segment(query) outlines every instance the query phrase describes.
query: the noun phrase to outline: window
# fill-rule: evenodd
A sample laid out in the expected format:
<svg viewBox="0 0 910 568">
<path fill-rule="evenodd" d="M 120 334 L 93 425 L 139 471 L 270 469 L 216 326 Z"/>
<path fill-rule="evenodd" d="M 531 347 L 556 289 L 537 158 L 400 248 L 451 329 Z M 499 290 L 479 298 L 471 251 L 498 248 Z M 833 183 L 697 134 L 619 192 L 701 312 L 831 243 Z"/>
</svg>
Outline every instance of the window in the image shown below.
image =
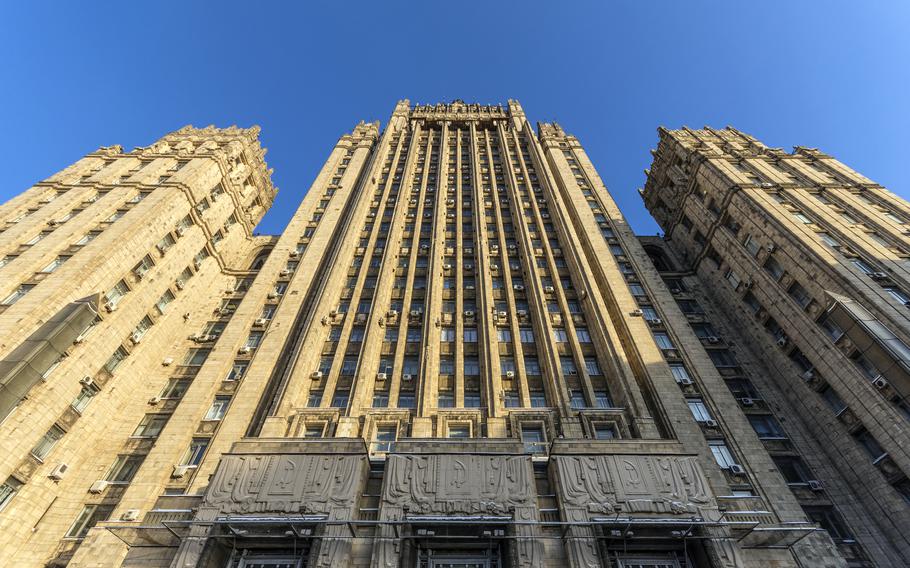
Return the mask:
<svg viewBox="0 0 910 568">
<path fill-rule="evenodd" d="M 534 343 L 535 341 L 534 334 L 532 328 L 527 327 L 519 328 L 520 341 L 524 344 Z"/>
<path fill-rule="evenodd" d="M 131 337 L 133 341 L 138 343 L 144 336 L 152 326 L 153 324 L 152 320 L 148 316 L 144 316 L 137 325 L 133 331 Z M 223 329 L 223 323 L 222 326 Z"/>
<path fill-rule="evenodd" d="M 797 282 L 794 282 L 788 290 L 788 294 L 804 309 L 808 307 L 812 300 L 812 298 L 808 291 L 801 285 Z"/>
<path fill-rule="evenodd" d="M 733 465 L 738 465 L 729 449 L 724 442 L 718 441 L 712 441 L 708 443 L 711 451 L 718 465 L 724 469 L 728 469 Z"/>
<path fill-rule="evenodd" d="M 149 255 L 145 255 L 142 259 L 132 270 L 137 279 L 141 279 L 154 267 L 154 263 Z"/>
<path fill-rule="evenodd" d="M 122 279 L 109 291 L 105 295 L 106 302 L 112 306 L 117 306 L 120 301 L 129 291 L 127 284 Z"/>
<path fill-rule="evenodd" d="M 163 399 L 181 399 L 188 388 L 191 382 L 191 379 L 170 378 L 168 382 L 160 394 L 159 397 Z"/>
<path fill-rule="evenodd" d="M 78 412 L 82 413 L 94 396 L 98 393 L 98 388 L 92 385 L 82 387 L 80 392 L 71 404 L 71 407 Z"/>
<path fill-rule="evenodd" d="M 772 458 L 786 482 L 792 484 L 805 483 L 812 478 L 807 469 L 800 458 L 793 456 L 772 456 Z"/>
<path fill-rule="evenodd" d="M 780 280 L 785 272 L 783 268 L 775 258 L 771 256 L 769 256 L 762 267 L 776 280 Z"/>
<path fill-rule="evenodd" d="M 56 444 L 66 432 L 55 423 L 44 435 L 35 447 L 31 450 L 31 454 L 40 460 L 43 460 L 50 452 Z"/>
<path fill-rule="evenodd" d="M 477 329 L 474 327 L 465 327 L 463 331 L 464 343 L 477 343 L 478 339 L 477 333 Z"/>
<path fill-rule="evenodd" d="M 663 350 L 671 350 L 675 348 L 669 336 L 665 333 L 661 332 L 653 333 L 653 336 L 659 348 Z"/>
<path fill-rule="evenodd" d="M 185 366 L 201 366 L 206 360 L 211 350 L 203 347 L 198 349 L 190 349 L 184 359 L 183 364 Z"/>
<path fill-rule="evenodd" d="M 132 434 L 133 437 L 157 437 L 167 423 L 171 415 L 161 414 L 146 414 Z"/>
<path fill-rule="evenodd" d="M 127 351 L 122 347 L 118 347 L 105 364 L 104 368 L 110 373 L 113 373 L 116 369 L 128 355 Z"/>
<path fill-rule="evenodd" d="M 507 343 L 512 341 L 511 331 L 507 328 L 497 328 L 497 338 L 500 343 Z"/>
<path fill-rule="evenodd" d="M 175 300 L 175 296 L 168 288 L 161 296 L 156 302 L 155 306 L 160 313 L 163 315 L 168 304 Z"/>
<path fill-rule="evenodd" d="M 304 438 L 322 438 L 324 433 L 325 424 L 306 424 L 304 428 L 303 435 Z"/>
<path fill-rule="evenodd" d="M 596 422 L 592 424 L 594 433 L 594 438 L 602 440 L 607 439 L 613 439 L 618 438 L 615 424 L 612 423 Z"/>
<path fill-rule="evenodd" d="M 388 452 L 392 451 L 397 435 L 397 426 L 393 425 L 382 425 L 377 427 L 373 442 L 371 445 L 371 452 Z"/>
<path fill-rule="evenodd" d="M 847 407 L 846 403 L 842 400 L 834 389 L 827 385 L 820 393 L 822 397 L 835 414 L 839 414 L 844 411 Z"/>
<path fill-rule="evenodd" d="M 17 287 L 15 291 L 14 291 L 3 300 L 0 304 L 9 306 L 14 304 L 23 297 L 34 288 L 34 285 L 28 284 L 24 284 Z"/>
<path fill-rule="evenodd" d="M 803 213 L 801 212 L 794 212 L 793 215 L 798 221 L 804 224 L 811 224 L 813 221 Z"/>
<path fill-rule="evenodd" d="M 579 327 L 576 330 L 576 335 L 579 343 L 591 343 L 591 338 L 587 328 Z"/>
<path fill-rule="evenodd" d="M 751 235 L 747 235 L 747 236 L 743 244 L 744 247 L 747 251 L 752 257 L 756 257 L 761 249 L 761 246 L 758 240 Z"/>
<path fill-rule="evenodd" d="M 144 460 L 145 456 L 139 455 L 120 455 L 111 467 L 104 479 L 112 483 L 129 483 L 133 478 Z"/>
<path fill-rule="evenodd" d="M 67 256 L 58 256 L 50 263 L 41 270 L 42 273 L 51 273 L 55 271 L 67 261 L 71 257 Z"/>
<path fill-rule="evenodd" d="M 577 369 L 574 360 L 570 357 L 560 357 L 560 365 L 563 375 L 577 375 Z"/>
<path fill-rule="evenodd" d="M 180 465 L 189 466 L 197 466 L 201 462 L 209 444 L 209 438 L 193 438 L 189 447 L 180 462 Z"/>
<path fill-rule="evenodd" d="M 357 355 L 348 355 L 343 358 L 342 363 L 341 375 L 352 376 L 356 374 L 359 358 Z"/>
<path fill-rule="evenodd" d="M 445 357 L 440 357 L 439 368 L 439 373 L 442 375 L 455 375 L 455 365 L 453 357 L 447 357 L 443 356 Z"/>
<path fill-rule="evenodd" d="M 871 274 L 876 271 L 872 266 L 865 261 L 861 259 L 852 259 L 851 261 L 854 266 L 862 272 L 867 275 Z"/>
<path fill-rule="evenodd" d="M 890 286 L 884 288 L 884 290 L 900 303 L 906 305 L 910 305 L 910 295 L 909 295 L 899 288 Z"/>
<path fill-rule="evenodd" d="M 785 438 L 785 434 L 777 421 L 772 416 L 766 415 L 748 415 L 747 417 L 753 428 L 761 439 L 770 438 Z"/>
<path fill-rule="evenodd" d="M 471 437 L 470 426 L 469 424 L 448 424 L 448 437 L 450 438 L 463 439 Z"/>
<path fill-rule="evenodd" d="M 306 406 L 309 408 L 317 408 L 320 406 L 323 395 L 323 392 L 320 390 L 314 390 L 309 392 Z"/>
<path fill-rule="evenodd" d="M 835 541 L 850 540 L 852 536 L 838 515 L 831 506 L 804 506 L 803 509 L 810 520 L 816 523 L 822 528 L 826 530 Z"/>
<path fill-rule="evenodd" d="M 689 409 L 696 421 L 702 423 L 713 419 L 707 407 L 702 399 L 687 399 L 687 402 Z"/>
<path fill-rule="evenodd" d="M 441 342 L 455 342 L 455 329 L 451 327 L 445 327 L 441 329 Z"/>
<path fill-rule="evenodd" d="M 526 453 L 535 454 L 545 454 L 547 450 L 546 438 L 543 429 L 542 425 L 521 425 L 521 437 Z"/>
<path fill-rule="evenodd" d="M 729 351 L 725 349 L 712 349 L 707 351 L 709 356 L 716 367 L 734 367 L 739 365 L 734 355 Z"/>
<path fill-rule="evenodd" d="M 565 329 L 561 328 L 554 328 L 553 330 L 554 338 L 557 343 L 565 343 L 569 340 Z"/>
<path fill-rule="evenodd" d="M 157 250 L 163 255 L 173 246 L 176 242 L 173 236 L 168 232 L 156 245 Z"/>
<path fill-rule="evenodd" d="M 332 407 L 337 408 L 345 408 L 348 406 L 349 398 L 349 391 L 345 389 L 337 389 L 334 394 L 332 401 Z"/>
<path fill-rule="evenodd" d="M 454 393 L 450 390 L 439 390 L 437 398 L 437 408 L 453 408 L 455 404 Z"/>
<path fill-rule="evenodd" d="M 669 365 L 675 381 L 679 384 L 692 384 L 692 379 L 684 365 L 681 363 L 674 363 Z"/>
<path fill-rule="evenodd" d="M 203 420 L 215 421 L 224 419 L 223 418 L 232 397 L 229 396 L 220 395 L 215 397 L 213 402 Z"/>
<path fill-rule="evenodd" d="M 867 452 L 874 461 L 878 461 L 887 454 L 870 432 L 864 429 L 862 429 L 852 435 L 857 441 Z"/>
<path fill-rule="evenodd" d="M 14 477 L 10 476 L 6 480 L 0 487 L 0 512 L 6 507 L 23 485 L 24 484 Z"/>
<path fill-rule="evenodd" d="M 646 296 L 646 293 L 642 285 L 638 283 L 632 283 L 628 286 L 632 295 L 637 296 Z"/>
<path fill-rule="evenodd" d="M 374 392 L 372 399 L 372 408 L 384 408 L 388 407 L 389 401 L 389 392 L 385 390 L 379 390 Z"/>
<path fill-rule="evenodd" d="M 400 408 L 415 408 L 416 404 L 415 396 L 413 392 L 400 392 L 397 406 Z"/>
<path fill-rule="evenodd" d="M 252 331 L 248 336 L 244 346 L 251 349 L 257 349 L 261 343 L 264 333 L 260 331 Z"/>
<path fill-rule="evenodd" d="M 596 376 L 604 374 L 600 371 L 600 367 L 597 363 L 597 359 L 593 357 L 585 357 L 585 370 L 587 370 L 589 375 Z"/>
<path fill-rule="evenodd" d="M 570 390 L 570 407 L 574 409 L 579 409 L 587 407 L 587 402 L 582 391 L 573 389 L 574 390 Z"/>
<path fill-rule="evenodd" d="M 64 537 L 69 538 L 81 539 L 85 537 L 90 529 L 94 527 L 99 522 L 107 520 L 110 516 L 114 509 L 114 505 L 86 505 Z"/>
</svg>

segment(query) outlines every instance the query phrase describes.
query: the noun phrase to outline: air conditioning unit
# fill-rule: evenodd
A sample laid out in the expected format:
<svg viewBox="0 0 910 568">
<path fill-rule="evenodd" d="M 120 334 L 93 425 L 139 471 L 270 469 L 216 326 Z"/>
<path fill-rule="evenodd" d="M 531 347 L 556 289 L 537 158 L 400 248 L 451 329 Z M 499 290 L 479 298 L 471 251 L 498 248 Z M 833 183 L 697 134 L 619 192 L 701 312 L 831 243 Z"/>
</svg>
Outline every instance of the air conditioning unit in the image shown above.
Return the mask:
<svg viewBox="0 0 910 568">
<path fill-rule="evenodd" d="M 694 384 L 694 381 L 690 378 L 686 377 L 688 378 L 683 378 L 678 381 L 679 384 L 682 385 L 688 386 Z"/>
<path fill-rule="evenodd" d="M 524 318 L 528 316 L 528 312 L 525 310 L 521 310 L 517 311 L 517 316 L 520 318 Z"/>
<path fill-rule="evenodd" d="M 60 224 L 60 221 L 51 219 L 53 220 L 50 220 L 46 223 L 50 226 L 56 226 Z"/>
<path fill-rule="evenodd" d="M 420 317 L 422 311 L 414 309 L 416 310 L 410 310 L 410 316 L 415 318 Z"/>
<path fill-rule="evenodd" d="M 377 372 L 376 380 L 379 381 L 385 381 L 387 378 L 387 374 L 383 372 L 379 372 L 378 374 Z"/>
<path fill-rule="evenodd" d="M 464 269 L 467 271 L 469 271 L 473 270 L 474 266 L 472 263 L 468 263 L 464 265 Z"/>
<path fill-rule="evenodd" d="M 522 291 L 524 290 L 524 286 L 519 284 L 517 284 L 513 286 L 514 290 L 518 291 Z"/>
<path fill-rule="evenodd" d="M 490 268 L 491 268 L 491 271 L 498 271 L 499 269 L 499 265 L 497 264 L 492 264 Z"/>
<path fill-rule="evenodd" d="M 544 289 L 545 293 L 550 294 L 554 293 L 555 292 L 555 288 L 552 286 L 545 286 Z"/>
<path fill-rule="evenodd" d="M 810 369 L 801 374 L 801 378 L 806 381 L 809 381 L 815 378 L 814 369 Z"/>
<path fill-rule="evenodd" d="M 788 339 L 786 336 L 782 336 L 777 339 L 777 345 L 782 347 L 787 345 L 788 343 Z"/>
<path fill-rule="evenodd" d="M 105 311 L 109 312 L 109 313 L 114 311 L 117 309 L 117 305 L 111 302 L 106 302 L 103 307 L 104 307 Z"/>
<path fill-rule="evenodd" d="M 267 324 L 268 320 L 265 318 L 258 318 L 254 321 L 253 325 L 257 327 L 263 327 Z"/>
<path fill-rule="evenodd" d="M 444 270 L 450 270 L 452 269 L 452 265 L 450 264 L 444 264 L 443 267 Z"/>
<path fill-rule="evenodd" d="M 873 272 L 868 275 L 873 279 L 877 280 L 881 280 L 889 278 L 889 274 L 882 272 Z"/>
<path fill-rule="evenodd" d="M 399 312 L 396 310 L 390 310 L 387 312 L 387 316 L 390 318 L 396 318 L 399 316 Z"/>
<path fill-rule="evenodd" d="M 81 385 L 85 387 L 90 387 L 94 385 L 94 381 L 92 377 L 88 376 L 86 376 L 79 380 L 80 385 Z"/>
<path fill-rule="evenodd" d="M 872 383 L 875 387 L 879 389 L 883 389 L 887 387 L 889 383 L 888 382 L 885 377 L 881 375 L 877 375 L 872 381 Z"/>
<path fill-rule="evenodd" d="M 142 339 L 142 335 L 138 333 L 134 333 L 130 335 L 130 340 L 134 345 L 140 343 Z"/>
<path fill-rule="evenodd" d="M 710 428 L 715 428 L 719 425 L 718 424 L 715 420 L 706 420 L 702 423 L 707 427 Z"/>
<path fill-rule="evenodd" d="M 316 370 L 318 371 L 314 371 L 311 375 L 312 378 L 316 379 L 320 379 L 323 377 L 323 373 L 324 372 Z"/>
<path fill-rule="evenodd" d="M 464 316 L 467 318 L 472 318 L 475 316 L 475 312 L 471 310 L 465 310 L 464 312 Z"/>
<path fill-rule="evenodd" d="M 500 318 L 506 318 L 508 314 L 504 311 L 499 311 L 496 315 Z"/>
<path fill-rule="evenodd" d="M 194 260 L 193 263 L 194 268 L 198 271 L 201 267 L 202 262 L 199 260 Z"/>
<path fill-rule="evenodd" d="M 745 476 L 746 472 L 742 465 L 736 464 L 731 464 L 728 468 L 730 474 L 738 476 Z"/>
<path fill-rule="evenodd" d="M 643 313 L 641 309 L 636 309 L 629 312 L 630 317 L 631 316 L 636 317 L 640 317 L 644 314 Z"/>
<path fill-rule="evenodd" d="M 720 339 L 718 337 L 714 336 L 709 336 L 705 339 L 707 339 L 708 343 L 714 344 L 719 343 Z"/>
<path fill-rule="evenodd" d="M 68 465 L 64 463 L 60 463 L 55 467 L 48 473 L 48 477 L 54 481 L 58 481 L 62 480 L 65 474 L 68 469 Z"/>
<path fill-rule="evenodd" d="M 760 184 L 762 188 L 772 188 L 773 186 L 773 184 L 768 182 L 763 182 Z"/>
<path fill-rule="evenodd" d="M 162 360 L 162 365 L 165 366 L 169 366 L 174 363 L 174 358 L 170 357 L 167 357 Z"/>
<path fill-rule="evenodd" d="M 742 405 L 743 406 L 752 406 L 755 404 L 755 400 L 752 398 L 747 397 L 739 399 Z"/>
<path fill-rule="evenodd" d="M 172 472 L 172 478 L 177 479 L 181 479 L 185 477 L 191 468 L 191 466 L 185 465 L 175 465 Z"/>
<path fill-rule="evenodd" d="M 411 374 L 403 374 L 402 377 L 402 381 L 405 382 L 411 382 L 413 379 L 413 375 Z"/>
<path fill-rule="evenodd" d="M 184 227 L 177 227 L 175 231 L 178 236 L 184 236 L 186 231 L 186 228 Z"/>
<path fill-rule="evenodd" d="M 824 487 L 821 481 L 815 480 L 809 480 L 807 482 L 809 489 L 816 492 L 823 491 Z"/>
<path fill-rule="evenodd" d="M 515 375 L 514 371 L 506 371 L 505 376 L 508 378 L 513 378 Z"/>
<path fill-rule="evenodd" d="M 89 492 L 95 494 L 99 494 L 105 491 L 110 482 L 106 480 L 98 480 L 93 483 L 89 488 Z"/>
<path fill-rule="evenodd" d="M 655 326 L 663 324 L 662 319 L 658 318 L 654 318 L 649 320 L 648 319 L 648 323 Z"/>
<path fill-rule="evenodd" d="M 177 280 L 176 282 L 175 280 L 175 287 L 179 290 L 183 290 L 185 287 L 185 282 L 181 280 Z"/>
<path fill-rule="evenodd" d="M 275 299 L 278 297 L 278 293 L 274 291 L 272 291 L 268 293 L 267 297 L 270 299 Z"/>
<path fill-rule="evenodd" d="M 289 252 L 289 257 L 292 258 L 297 258 L 300 256 L 300 252 L 297 250 L 293 250 Z"/>
<path fill-rule="evenodd" d="M 576 376 L 578 373 L 579 372 L 575 369 L 570 369 L 567 374 L 571 376 Z"/>
<path fill-rule="evenodd" d="M 292 273 L 293 272 L 289 269 L 284 269 L 280 271 L 280 276 L 282 277 L 286 277 L 291 275 Z"/>
<path fill-rule="evenodd" d="M 243 355 L 252 353 L 252 348 L 248 346 L 244 346 L 238 349 L 238 353 Z"/>
<path fill-rule="evenodd" d="M 213 335 L 203 334 L 204 335 L 199 335 L 195 337 L 195 341 L 198 343 L 204 343 L 213 341 L 217 338 Z"/>
<path fill-rule="evenodd" d="M 160 403 L 161 399 L 162 400 L 160 396 L 153 396 L 148 400 L 148 404 L 154 406 Z"/>
<path fill-rule="evenodd" d="M 768 253 L 773 253 L 776 249 L 776 245 L 772 243 L 770 244 L 769 244 L 765 247 Z"/>
</svg>

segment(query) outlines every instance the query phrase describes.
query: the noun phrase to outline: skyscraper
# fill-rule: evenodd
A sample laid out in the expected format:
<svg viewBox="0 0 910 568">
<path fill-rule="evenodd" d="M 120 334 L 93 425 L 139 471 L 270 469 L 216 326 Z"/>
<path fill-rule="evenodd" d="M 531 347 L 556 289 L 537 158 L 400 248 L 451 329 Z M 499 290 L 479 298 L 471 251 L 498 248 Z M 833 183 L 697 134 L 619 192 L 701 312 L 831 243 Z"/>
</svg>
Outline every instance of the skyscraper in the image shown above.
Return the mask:
<svg viewBox="0 0 910 568">
<path fill-rule="evenodd" d="M 816 149 L 798 147 L 791 153 L 768 147 L 735 129 L 660 130 L 660 140 L 643 194 L 646 205 L 667 234 L 665 239 L 643 239 L 646 247 L 736 397 L 809 517 L 827 528 L 847 556 L 857 557 L 856 542 L 880 565 L 910 564 L 910 542 L 904 529 L 910 522 L 910 460 L 907 453 L 910 334 L 910 275 L 909 204 L 886 189 Z"/>
<path fill-rule="evenodd" d="M 0 314 L 2 405 L 0 476 L 0 555 L 21 565 L 290 567 L 335 565 L 448 567 L 553 566 L 835 566 L 868 564 L 877 552 L 860 546 L 844 551 L 842 536 L 806 511 L 705 347 L 610 196 L 578 141 L 553 123 L 532 128 L 518 103 L 414 105 L 402 100 L 385 127 L 362 123 L 340 138 L 286 228 L 278 237 L 256 237 L 250 231 L 275 196 L 254 130 L 183 129 L 146 148 L 100 150 L 0 208 L 7 310 Z"/>
</svg>

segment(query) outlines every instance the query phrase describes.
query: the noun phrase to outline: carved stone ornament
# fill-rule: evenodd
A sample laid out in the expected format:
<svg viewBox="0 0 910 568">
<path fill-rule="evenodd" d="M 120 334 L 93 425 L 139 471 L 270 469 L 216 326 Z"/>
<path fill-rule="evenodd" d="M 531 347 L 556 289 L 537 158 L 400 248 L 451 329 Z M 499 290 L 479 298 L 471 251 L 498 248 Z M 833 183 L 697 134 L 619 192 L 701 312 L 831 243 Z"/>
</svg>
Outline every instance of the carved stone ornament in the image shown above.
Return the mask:
<svg viewBox="0 0 910 568">
<path fill-rule="evenodd" d="M 355 501 L 366 466 L 366 458 L 362 456 L 345 456 L 281 454 L 277 455 L 254 455 L 226 456 L 222 461 L 205 498 L 205 503 L 227 513 L 254 513 L 269 512 L 292 513 L 328 513 L 332 507 L 349 505 Z"/>
<path fill-rule="evenodd" d="M 711 506 L 713 501 L 705 478 L 694 457 L 683 456 L 629 455 L 593 455 L 589 456 L 554 456 L 559 477 L 559 487 L 564 501 L 568 506 L 584 508 L 593 516 L 619 512 L 634 513 L 658 513 L 680 515 L 699 514 L 700 508 Z"/>
</svg>

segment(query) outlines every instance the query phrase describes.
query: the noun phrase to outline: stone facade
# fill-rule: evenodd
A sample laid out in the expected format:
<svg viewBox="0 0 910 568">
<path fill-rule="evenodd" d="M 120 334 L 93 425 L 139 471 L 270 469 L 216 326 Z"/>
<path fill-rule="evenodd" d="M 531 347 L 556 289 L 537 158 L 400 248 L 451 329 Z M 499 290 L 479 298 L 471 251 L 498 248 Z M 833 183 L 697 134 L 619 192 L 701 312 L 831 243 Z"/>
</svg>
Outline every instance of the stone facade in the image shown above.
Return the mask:
<svg viewBox="0 0 910 568">
<path fill-rule="evenodd" d="M 102 149 L 0 208 L 8 299 L 0 320 L 0 388 L 11 409 L 0 425 L 2 497 L 0 555 L 24 566 L 288 567 L 346 565 L 362 567 L 639 566 L 837 566 L 869 564 L 878 552 L 865 544 L 852 556 L 809 518 L 794 487 L 776 470 L 774 460 L 639 240 L 634 236 L 577 139 L 551 123 L 532 128 L 518 103 L 413 105 L 401 100 L 385 128 L 363 122 L 340 138 L 281 236 L 253 237 L 251 231 L 275 195 L 254 130 L 185 128 L 144 149 Z M 98 236 L 74 248 L 73 241 L 97 226 Z M 29 242 L 51 220 L 61 220 L 42 239 Z M 77 214 L 64 215 L 87 196 L 97 196 Z M 72 256 L 44 271 L 65 250 Z"/>
<path fill-rule="evenodd" d="M 660 130 L 660 140 L 642 197 L 667 236 L 641 240 L 673 294 L 664 302 L 673 313 L 679 308 L 705 347 L 808 516 L 828 528 L 844 555 L 856 564 L 865 560 L 885 567 L 910 564 L 910 543 L 904 530 L 910 520 L 907 443 L 908 345 L 910 334 L 908 273 L 910 204 L 819 150 L 798 147 L 791 153 L 767 147 L 740 131 L 705 129 Z"/>
</svg>

